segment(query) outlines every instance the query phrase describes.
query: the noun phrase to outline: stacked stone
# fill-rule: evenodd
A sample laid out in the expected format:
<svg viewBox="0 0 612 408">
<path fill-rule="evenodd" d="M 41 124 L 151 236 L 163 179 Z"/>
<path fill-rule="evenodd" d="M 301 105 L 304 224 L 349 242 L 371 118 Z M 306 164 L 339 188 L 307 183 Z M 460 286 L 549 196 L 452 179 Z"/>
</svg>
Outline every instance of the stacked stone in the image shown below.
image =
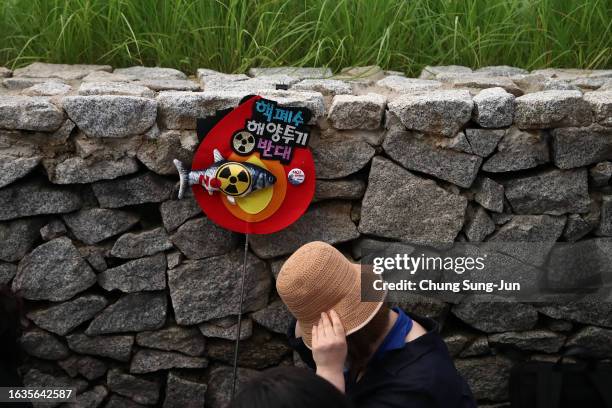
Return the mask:
<svg viewBox="0 0 612 408">
<path fill-rule="evenodd" d="M 268 366 L 297 364 L 284 338 L 290 316 L 274 292 L 274 279 L 288 254 L 312 239 L 327 241 L 358 260 L 363 246 L 407 242 L 450 247 L 454 241 L 527 241 L 551 243 L 612 236 L 612 71 L 562 70 L 526 71 L 511 67 L 427 67 L 418 79 L 372 67 L 349 68 L 337 75 L 320 68 L 253 68 L 246 74 L 226 74 L 201 68 L 193 79 L 174 69 L 138 67 L 117 69 L 106 66 L 35 64 L 13 71 L 1 70 L 0 118 L 0 284 L 8 285 L 25 299 L 26 315 L 21 343 L 28 356 L 22 370 L 26 386 L 68 386 L 77 389 L 77 401 L 68 407 L 224 406 L 229 398 L 238 292 L 242 237 L 219 228 L 204 216 L 192 198 L 176 201 L 177 175 L 171 159 L 190 161 L 198 143 L 195 133 L 196 119 L 237 105 L 243 97 L 256 92 L 286 106 L 302 106 L 313 110 L 311 145 L 318 175 L 315 199 L 306 214 L 292 226 L 276 234 L 252 237 L 249 257 L 239 377 L 244 382 Z M 501 404 L 508 399 L 508 378 L 516 348 L 531 359 L 555 359 L 565 345 L 589 346 L 600 358 L 612 358 L 612 303 L 547 305 L 499 302 L 447 304 L 418 296 L 404 307 L 443 322 L 445 341 L 482 404 Z M 535 251 L 532 262 L 548 254 Z"/>
</svg>

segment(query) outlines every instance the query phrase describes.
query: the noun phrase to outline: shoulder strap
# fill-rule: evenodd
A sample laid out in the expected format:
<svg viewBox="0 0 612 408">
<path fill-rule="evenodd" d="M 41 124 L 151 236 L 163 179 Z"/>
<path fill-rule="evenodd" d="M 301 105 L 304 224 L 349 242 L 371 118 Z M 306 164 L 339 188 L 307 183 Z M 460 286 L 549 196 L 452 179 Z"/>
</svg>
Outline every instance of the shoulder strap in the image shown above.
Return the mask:
<svg viewBox="0 0 612 408">
<path fill-rule="evenodd" d="M 598 370 L 594 371 L 590 372 L 589 371 L 588 376 L 591 382 L 599 393 L 607 408 L 612 408 L 612 383 L 610 382 L 611 378 L 606 378 L 602 375 L 598 375 Z"/>
<path fill-rule="evenodd" d="M 543 366 L 537 373 L 537 383 L 536 387 L 537 397 L 536 408 L 559 408 L 561 400 L 562 376 L 561 371 L 555 369 L 555 367 L 551 365 L 552 366 Z"/>
<path fill-rule="evenodd" d="M 601 366 L 598 365 L 591 360 L 591 364 L 589 364 L 590 369 L 585 373 L 597 391 L 604 402 L 607 408 L 612 408 L 612 391 L 611 382 L 612 372 L 608 372 L 608 378 L 606 378 L 606 371 L 600 370 Z M 574 346 L 567 349 L 557 364 L 561 364 L 565 356 L 576 356 L 589 359 L 593 358 L 591 351 L 587 348 L 580 346 Z"/>
</svg>

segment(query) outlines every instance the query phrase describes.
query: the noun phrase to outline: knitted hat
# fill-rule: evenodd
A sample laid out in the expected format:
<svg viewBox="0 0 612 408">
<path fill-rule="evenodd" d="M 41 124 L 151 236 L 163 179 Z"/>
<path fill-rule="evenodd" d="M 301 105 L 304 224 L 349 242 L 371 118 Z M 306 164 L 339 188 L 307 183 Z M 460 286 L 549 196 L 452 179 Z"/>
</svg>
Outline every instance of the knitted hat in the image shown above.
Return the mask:
<svg viewBox="0 0 612 408">
<path fill-rule="evenodd" d="M 302 332 L 302 337 L 307 347 L 311 347 L 312 326 L 318 322 L 322 313 L 332 309 L 336 311 L 348 335 L 362 328 L 371 320 L 381 307 L 385 296 L 385 292 L 375 292 L 367 298 L 380 299 L 375 302 L 361 302 L 361 284 L 362 279 L 361 266 L 350 262 L 336 249 L 327 243 L 315 241 L 302 246 L 285 262 L 276 280 L 277 291 L 285 304 L 296 319 Z M 362 274 L 366 278 L 373 274 Z M 365 289 L 372 287 L 370 283 Z"/>
</svg>

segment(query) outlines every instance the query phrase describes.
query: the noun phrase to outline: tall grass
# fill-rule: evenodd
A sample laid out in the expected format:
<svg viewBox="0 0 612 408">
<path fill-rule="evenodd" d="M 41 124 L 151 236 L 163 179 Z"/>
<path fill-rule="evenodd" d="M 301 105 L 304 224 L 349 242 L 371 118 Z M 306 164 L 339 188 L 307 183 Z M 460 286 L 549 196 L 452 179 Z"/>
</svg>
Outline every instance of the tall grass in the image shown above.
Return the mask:
<svg viewBox="0 0 612 408">
<path fill-rule="evenodd" d="M 417 74 L 424 65 L 457 64 L 472 66 L 507 64 L 530 69 L 549 66 L 593 68 L 609 68 L 612 64 L 612 2 L 608 0 L 0 0 L 0 64 L 14 68 L 35 61 L 109 64 L 122 67 L 137 64 L 175 67 L 191 73 L 200 66 L 231 72 L 241 72 L 252 66 L 302 65 L 307 66 L 329 66 L 335 70 L 345 66 L 377 64 L 387 68 Z"/>
</svg>

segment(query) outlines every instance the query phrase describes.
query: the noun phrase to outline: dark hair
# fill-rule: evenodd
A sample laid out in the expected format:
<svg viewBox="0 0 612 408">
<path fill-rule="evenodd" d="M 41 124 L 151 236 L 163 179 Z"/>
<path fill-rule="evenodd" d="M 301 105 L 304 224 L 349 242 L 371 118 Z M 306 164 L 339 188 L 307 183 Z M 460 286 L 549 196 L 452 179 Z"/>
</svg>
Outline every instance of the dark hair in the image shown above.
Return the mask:
<svg viewBox="0 0 612 408">
<path fill-rule="evenodd" d="M 21 300 L 17 297 L 6 287 L 0 287 L 0 365 L 4 365 L 10 367 L 15 366 L 19 364 L 20 348 L 18 344 L 18 340 L 21 334 L 21 326 L 20 322 L 21 314 Z"/>
<path fill-rule="evenodd" d="M 267 370 L 255 379 L 243 386 L 230 405 L 233 408 L 351 408 L 352 404 L 337 388 L 327 381 L 309 370 L 295 367 L 279 367 Z"/>
<path fill-rule="evenodd" d="M 389 323 L 389 308 L 383 305 L 371 320 L 364 327 L 353 333 L 347 336 L 348 358 L 352 365 L 359 366 L 364 364 L 373 352 L 372 347 L 386 329 Z"/>
</svg>

